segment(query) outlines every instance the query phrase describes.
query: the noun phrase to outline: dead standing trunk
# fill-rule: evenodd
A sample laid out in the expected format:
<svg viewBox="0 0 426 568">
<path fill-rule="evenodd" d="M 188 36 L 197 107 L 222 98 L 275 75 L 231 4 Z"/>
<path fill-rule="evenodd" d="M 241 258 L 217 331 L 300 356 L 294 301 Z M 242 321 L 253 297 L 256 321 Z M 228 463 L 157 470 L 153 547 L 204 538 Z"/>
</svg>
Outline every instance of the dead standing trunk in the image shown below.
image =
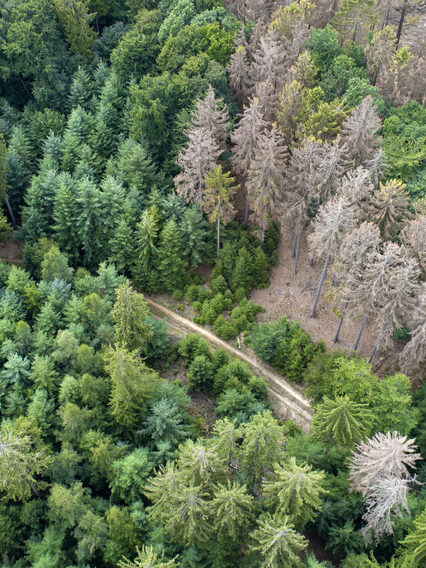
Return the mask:
<svg viewBox="0 0 426 568">
<path fill-rule="evenodd" d="M 365 327 L 370 310 L 368 309 L 365 313 L 359 332 L 354 345 L 353 350 L 356 351 L 363 332 Z"/>
<path fill-rule="evenodd" d="M 315 317 L 315 314 L 320 295 L 322 287 L 326 274 L 331 255 L 329 253 L 326 258 L 321 276 L 319 284 L 317 290 L 315 298 L 314 303 L 310 317 L 311 318 Z"/>
<path fill-rule="evenodd" d="M 349 299 L 346 299 L 343 307 L 341 316 L 339 321 L 337 330 L 333 340 L 333 343 L 336 343 L 338 341 L 341 329 L 342 326 L 345 313 L 347 307 L 349 302 Z"/>
<path fill-rule="evenodd" d="M 7 197 L 5 201 L 12 223 L 14 229 L 17 229 L 17 226 L 15 217 L 13 212 L 8 198 Z"/>
</svg>

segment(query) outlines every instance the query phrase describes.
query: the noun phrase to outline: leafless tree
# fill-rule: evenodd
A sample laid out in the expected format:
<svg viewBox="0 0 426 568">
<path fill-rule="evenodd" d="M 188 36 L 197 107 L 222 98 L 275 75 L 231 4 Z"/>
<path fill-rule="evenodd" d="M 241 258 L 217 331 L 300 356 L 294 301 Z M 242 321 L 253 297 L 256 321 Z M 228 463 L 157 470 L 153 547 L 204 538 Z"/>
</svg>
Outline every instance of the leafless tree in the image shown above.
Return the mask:
<svg viewBox="0 0 426 568">
<path fill-rule="evenodd" d="M 426 272 L 426 215 L 419 215 L 410 221 L 401 232 L 401 240 L 407 249 L 409 253 L 415 257 L 423 271 Z"/>
<path fill-rule="evenodd" d="M 231 56 L 228 66 L 229 80 L 230 87 L 238 102 L 241 106 L 247 101 L 251 85 L 249 79 L 249 66 L 247 58 L 246 48 L 240 44 Z"/>
<path fill-rule="evenodd" d="M 388 167 L 383 149 L 379 148 L 375 153 L 372 159 L 365 161 L 365 167 L 369 170 L 374 187 L 378 189 L 380 181 L 384 176 L 384 172 Z"/>
<path fill-rule="evenodd" d="M 392 273 L 402 262 L 402 254 L 401 247 L 394 243 L 387 242 L 382 245 L 381 250 L 373 250 L 368 253 L 366 258 L 365 265 L 362 275 L 350 272 L 348 276 L 352 300 L 348 307 L 350 314 L 362 310 L 364 317 L 359 332 L 354 345 L 356 351 L 368 318 L 372 311 L 380 308 L 382 304 L 382 298 L 386 290 Z"/>
<path fill-rule="evenodd" d="M 205 187 L 205 181 L 206 176 L 215 166 L 218 158 L 221 152 L 212 132 L 203 127 L 198 127 L 192 126 L 187 133 L 188 143 L 180 152 L 177 161 L 177 165 L 181 168 L 181 172 L 174 179 L 176 191 L 188 201 L 194 201 L 199 200 L 200 208 L 200 215 L 202 215 L 203 192 Z"/>
<path fill-rule="evenodd" d="M 250 166 L 255 156 L 258 144 L 259 136 L 266 130 L 267 122 L 263 119 L 260 101 L 256 96 L 250 102 L 249 106 L 245 108 L 241 119 L 232 133 L 231 138 L 234 145 L 233 150 L 234 155 L 233 160 L 233 164 L 235 171 L 246 181 Z M 247 191 L 245 191 L 246 200 L 245 209 L 245 222 L 248 222 L 249 204 Z"/>
<path fill-rule="evenodd" d="M 313 169 L 315 172 L 316 200 L 320 203 L 325 202 L 327 199 L 335 194 L 340 185 L 342 176 L 348 171 L 351 165 L 347 158 L 345 145 L 341 145 L 338 137 L 335 142 L 331 144 L 324 142 L 321 147 L 321 152 L 316 154 Z"/>
<path fill-rule="evenodd" d="M 426 292 L 425 285 L 424 283 L 422 292 L 418 297 L 418 305 L 412 315 L 410 325 L 412 329 L 410 334 L 411 338 L 402 351 L 399 358 L 401 369 L 404 373 L 410 373 L 421 365 L 426 360 Z"/>
<path fill-rule="evenodd" d="M 421 288 L 419 282 L 420 270 L 417 261 L 411 258 L 404 258 L 402 263 L 394 268 L 386 282 L 386 288 L 383 292 L 379 300 L 381 305 L 376 318 L 376 340 L 371 353 L 369 361 L 371 362 L 379 346 L 387 346 L 390 341 L 391 334 L 394 328 L 399 328 L 403 326 L 408 315 L 414 311 L 418 301 L 418 297 Z"/>
<path fill-rule="evenodd" d="M 283 198 L 284 182 L 284 173 L 286 165 L 287 155 L 287 149 L 275 125 L 273 125 L 271 131 L 260 134 L 257 145 L 254 158 L 248 172 L 247 187 L 248 197 L 253 210 L 252 217 L 256 223 L 260 225 L 261 231 L 261 240 L 263 241 L 268 220 L 268 216 L 273 215 Z"/>
<path fill-rule="evenodd" d="M 204 128 L 211 133 L 217 145 L 224 151 L 229 125 L 229 116 L 225 105 L 223 99 L 216 99 L 213 87 L 209 84 L 208 92 L 204 99 L 198 99 L 195 111 L 192 119 L 192 123 L 195 127 Z"/>
<path fill-rule="evenodd" d="M 341 130 L 341 143 L 346 145 L 348 157 L 352 160 L 356 166 L 365 163 L 375 152 L 380 140 L 377 134 L 381 127 L 381 123 L 374 106 L 373 98 L 369 95 L 357 106 L 343 124 Z"/>
<path fill-rule="evenodd" d="M 321 290 L 326 274 L 328 265 L 330 260 L 337 252 L 346 232 L 352 229 L 359 213 L 358 209 L 344 196 L 337 196 L 321 206 L 312 224 L 312 232 L 309 236 L 309 242 L 312 253 L 316 256 L 325 256 L 325 262 L 318 286 L 314 303 L 310 316 L 314 318 Z"/>
<path fill-rule="evenodd" d="M 346 196 L 351 203 L 361 205 L 365 200 L 369 200 L 373 189 L 373 185 L 371 179 L 369 171 L 362 166 L 358 166 L 357 168 L 348 171 L 342 179 L 340 187 L 337 190 L 337 194 Z"/>
<path fill-rule="evenodd" d="M 367 218 L 372 220 L 377 223 L 381 231 L 382 235 L 385 239 L 392 239 L 399 233 L 406 219 L 411 219 L 412 215 L 408 209 L 409 199 L 405 191 L 405 185 L 402 181 L 395 180 L 390 180 L 385 184 L 380 184 L 380 187 L 374 193 L 364 209 Z"/>
<path fill-rule="evenodd" d="M 410 469 L 415 469 L 417 460 L 422 459 L 421 454 L 416 453 L 417 448 L 414 444 L 415 440 L 402 435 L 395 431 L 394 432 L 378 433 L 365 441 L 358 444 L 353 454 L 349 468 L 349 476 L 352 491 L 356 491 L 366 496 L 370 489 L 378 486 L 381 480 L 385 478 L 412 479 Z"/>
<path fill-rule="evenodd" d="M 343 305 L 341 309 L 341 315 L 336 333 L 334 339 L 335 344 L 338 340 L 345 314 L 352 297 L 353 291 L 351 286 L 354 282 L 358 282 L 362 277 L 367 255 L 378 248 L 380 241 L 380 234 L 377 226 L 371 223 L 365 222 L 346 234 L 339 249 L 338 254 L 333 265 L 333 271 L 341 285 L 342 288 L 340 296 L 343 300 Z"/>
</svg>

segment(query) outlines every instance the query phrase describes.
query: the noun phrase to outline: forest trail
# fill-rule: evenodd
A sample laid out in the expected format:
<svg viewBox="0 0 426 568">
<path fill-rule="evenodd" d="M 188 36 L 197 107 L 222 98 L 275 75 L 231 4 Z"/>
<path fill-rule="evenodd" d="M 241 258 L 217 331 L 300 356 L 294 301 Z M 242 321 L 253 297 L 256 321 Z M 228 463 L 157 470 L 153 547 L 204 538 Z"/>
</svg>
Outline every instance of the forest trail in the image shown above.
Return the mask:
<svg viewBox="0 0 426 568">
<path fill-rule="evenodd" d="M 149 305 L 153 316 L 159 318 L 166 318 L 167 326 L 181 334 L 196 333 L 204 337 L 213 348 L 223 347 L 231 354 L 248 364 L 256 374 L 264 377 L 268 384 L 269 390 L 269 399 L 275 413 L 282 419 L 292 420 L 305 431 L 309 430 L 313 413 L 309 402 L 303 395 L 302 391 L 287 382 L 283 376 L 278 373 L 269 366 L 262 362 L 255 356 L 235 348 L 217 337 L 213 333 L 162 305 L 145 295 L 145 299 Z"/>
</svg>

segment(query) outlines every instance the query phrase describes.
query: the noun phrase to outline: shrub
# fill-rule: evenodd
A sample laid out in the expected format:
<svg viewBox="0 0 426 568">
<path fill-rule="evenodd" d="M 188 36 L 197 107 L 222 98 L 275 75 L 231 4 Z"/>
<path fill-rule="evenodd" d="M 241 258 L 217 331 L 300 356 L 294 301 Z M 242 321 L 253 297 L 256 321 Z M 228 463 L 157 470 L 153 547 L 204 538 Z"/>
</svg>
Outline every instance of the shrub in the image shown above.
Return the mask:
<svg viewBox="0 0 426 568">
<path fill-rule="evenodd" d="M 212 363 L 210 361 L 205 355 L 197 355 L 192 362 L 188 371 L 187 377 L 189 389 L 192 391 L 202 391 L 207 392 L 212 390 L 214 372 Z"/>
<path fill-rule="evenodd" d="M 228 387 L 232 378 L 239 382 L 238 383 L 247 385 L 253 376 L 248 366 L 238 359 L 232 359 L 225 365 L 220 368 L 217 372 L 214 381 L 214 392 L 218 394 Z"/>
<path fill-rule="evenodd" d="M 255 395 L 257 399 L 262 400 L 267 400 L 268 390 L 266 380 L 261 377 L 251 376 L 248 382 L 248 387 L 251 392 Z"/>
<path fill-rule="evenodd" d="M 223 293 L 227 290 L 228 286 L 228 285 L 223 275 L 220 274 L 214 278 L 210 280 L 210 285 L 212 290 L 214 294 Z"/>
<path fill-rule="evenodd" d="M 247 299 L 247 294 L 246 290 L 242 287 L 240 287 L 235 290 L 234 296 L 236 300 L 237 301 L 241 303 L 243 300 Z"/>
<path fill-rule="evenodd" d="M 219 416 L 233 416 L 238 412 L 247 410 L 247 408 L 256 402 L 255 396 L 250 391 L 243 392 L 239 392 L 235 389 L 228 389 L 218 397 L 216 411 Z"/>
<path fill-rule="evenodd" d="M 177 301 L 181 301 L 183 299 L 183 295 L 184 295 L 182 290 L 175 290 L 172 295 L 172 298 Z"/>
<path fill-rule="evenodd" d="M 186 295 L 187 299 L 191 300 L 192 301 L 198 301 L 200 296 L 203 292 L 203 290 L 202 286 L 193 284 L 187 288 Z"/>
<path fill-rule="evenodd" d="M 8 241 L 12 233 L 12 228 L 10 224 L 8 222 L 4 214 L 0 211 L 0 242 L 4 242 Z"/>
<path fill-rule="evenodd" d="M 235 337 L 237 333 L 234 327 L 231 322 L 227 321 L 222 315 L 218 316 L 213 325 L 214 329 L 214 333 L 219 337 L 224 340 L 228 340 Z"/>
<path fill-rule="evenodd" d="M 170 349 L 170 335 L 166 323 L 162 320 L 157 320 L 151 317 L 146 318 L 146 323 L 152 327 L 153 334 L 147 342 L 146 350 L 147 356 L 149 360 L 163 360 L 167 359 Z"/>
<path fill-rule="evenodd" d="M 211 354 L 209 346 L 206 340 L 205 340 L 200 336 L 196 334 L 187 334 L 181 342 L 178 348 L 178 352 L 184 359 L 187 366 L 191 364 L 195 357 L 199 355 L 205 355 L 207 359 L 211 359 Z"/>
<path fill-rule="evenodd" d="M 230 362 L 230 356 L 226 349 L 223 348 L 219 348 L 213 352 L 212 359 L 213 368 L 215 373 Z"/>
</svg>

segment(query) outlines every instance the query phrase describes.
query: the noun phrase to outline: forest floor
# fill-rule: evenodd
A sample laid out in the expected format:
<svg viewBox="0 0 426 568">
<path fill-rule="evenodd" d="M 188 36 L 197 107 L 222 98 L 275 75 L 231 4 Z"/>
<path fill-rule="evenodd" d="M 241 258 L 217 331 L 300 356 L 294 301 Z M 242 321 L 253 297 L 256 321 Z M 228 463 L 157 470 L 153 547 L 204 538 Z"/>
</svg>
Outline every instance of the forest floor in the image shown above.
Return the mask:
<svg viewBox="0 0 426 568">
<path fill-rule="evenodd" d="M 265 312 L 257 316 L 257 322 L 276 321 L 285 316 L 291 321 L 299 320 L 302 329 L 308 333 L 315 342 L 323 340 L 328 349 L 342 349 L 348 352 L 352 349 L 362 321 L 362 315 L 344 319 L 338 343 L 332 344 L 339 320 L 333 311 L 331 302 L 325 297 L 329 288 L 327 284 L 327 277 L 323 286 L 315 317 L 309 318 L 313 304 L 317 287 L 323 267 L 323 262 L 317 260 L 313 266 L 309 266 L 309 251 L 305 234 L 301 244 L 297 275 L 294 272 L 294 260 L 291 256 L 291 248 L 288 237 L 281 238 L 278 250 L 278 264 L 271 269 L 270 276 L 270 284 L 268 288 L 252 291 L 250 299 L 264 308 Z M 380 375 L 394 372 L 397 365 L 397 356 L 403 345 L 395 340 L 393 349 L 385 354 L 377 355 L 374 364 L 374 371 Z M 363 333 L 358 349 L 359 355 L 368 358 L 375 340 L 375 335 L 373 327 L 374 322 L 369 319 Z"/>
<path fill-rule="evenodd" d="M 4 243 L 0 242 L 0 259 L 1 259 L 14 264 L 22 264 L 23 260 L 22 255 L 22 243 L 13 238 L 12 238 Z"/>
</svg>

